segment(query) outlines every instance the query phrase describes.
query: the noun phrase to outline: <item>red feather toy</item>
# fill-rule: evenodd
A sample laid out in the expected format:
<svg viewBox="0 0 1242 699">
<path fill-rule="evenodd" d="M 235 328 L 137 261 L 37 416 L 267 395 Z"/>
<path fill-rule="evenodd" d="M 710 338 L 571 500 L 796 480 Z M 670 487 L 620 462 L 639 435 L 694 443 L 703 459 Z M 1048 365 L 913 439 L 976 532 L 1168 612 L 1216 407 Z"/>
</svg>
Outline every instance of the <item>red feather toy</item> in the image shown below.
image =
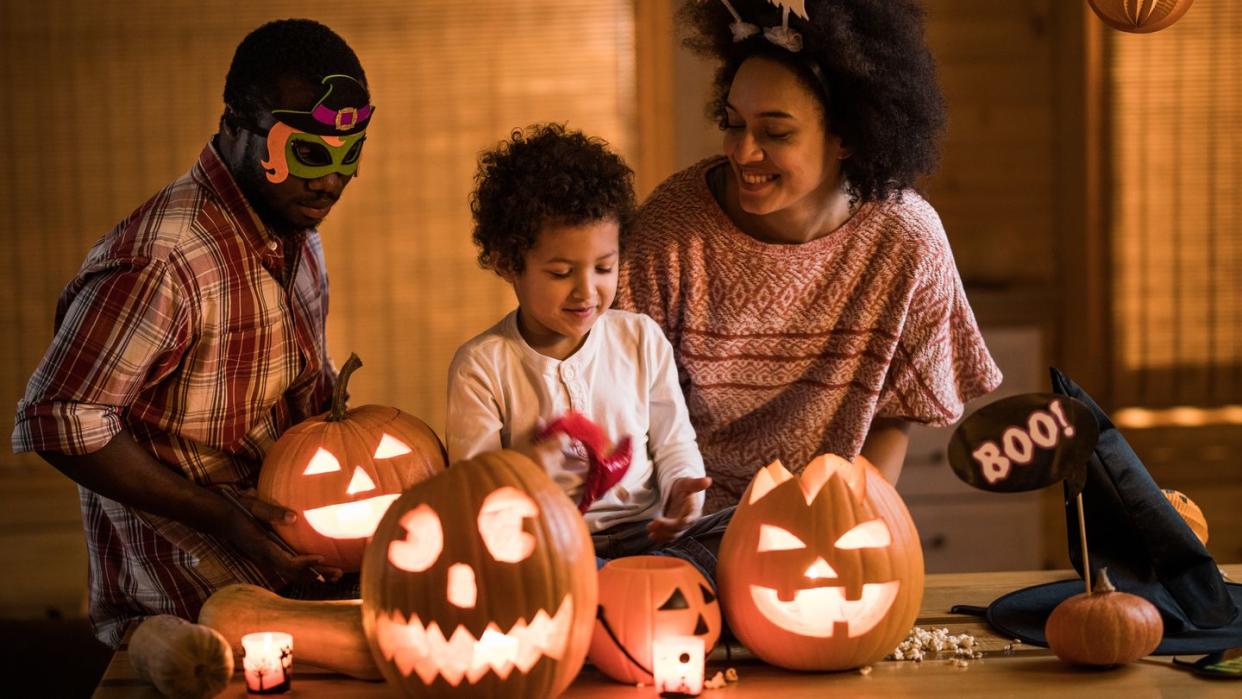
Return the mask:
<svg viewBox="0 0 1242 699">
<path fill-rule="evenodd" d="M 583 445 L 588 455 L 588 471 L 578 506 L 579 511 L 585 513 L 592 503 L 620 481 L 628 469 L 632 458 L 631 439 L 628 435 L 621 439 L 615 447 L 610 449 L 609 440 L 601 428 L 581 413 L 571 411 L 549 423 L 538 436 L 539 441 L 556 434 L 564 434 Z"/>
</svg>

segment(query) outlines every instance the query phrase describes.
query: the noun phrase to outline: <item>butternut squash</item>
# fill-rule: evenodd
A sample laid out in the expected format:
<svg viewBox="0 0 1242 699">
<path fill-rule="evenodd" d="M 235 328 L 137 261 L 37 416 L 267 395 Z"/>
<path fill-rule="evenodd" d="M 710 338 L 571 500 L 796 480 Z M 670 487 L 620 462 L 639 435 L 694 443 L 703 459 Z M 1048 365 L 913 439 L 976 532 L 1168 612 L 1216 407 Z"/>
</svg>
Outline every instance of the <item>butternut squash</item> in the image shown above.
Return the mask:
<svg viewBox="0 0 1242 699">
<path fill-rule="evenodd" d="M 223 692 L 233 673 L 234 659 L 227 642 L 221 634 L 210 628 L 170 615 L 156 615 L 143 620 L 130 638 L 128 650 L 129 659 L 139 678 L 152 683 L 161 694 L 170 697 L 194 699 L 207 699 Z"/>
<path fill-rule="evenodd" d="M 366 680 L 380 680 L 381 676 L 375 664 L 363 629 L 360 600 L 309 601 L 287 599 L 261 587 L 245 584 L 233 584 L 218 590 L 204 603 L 199 615 L 199 623 L 219 631 L 227 641 L 239 662 L 243 654 L 241 639 L 244 634 L 260 631 L 282 631 L 293 635 L 295 663 L 306 663 Z"/>
</svg>

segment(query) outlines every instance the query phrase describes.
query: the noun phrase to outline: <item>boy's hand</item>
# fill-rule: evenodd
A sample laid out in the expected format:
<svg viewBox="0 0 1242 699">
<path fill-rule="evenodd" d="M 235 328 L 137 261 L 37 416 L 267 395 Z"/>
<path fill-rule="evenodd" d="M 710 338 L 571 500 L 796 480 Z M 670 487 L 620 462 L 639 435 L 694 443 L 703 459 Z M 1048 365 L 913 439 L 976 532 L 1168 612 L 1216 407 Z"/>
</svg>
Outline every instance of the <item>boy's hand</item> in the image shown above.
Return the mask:
<svg viewBox="0 0 1242 699">
<path fill-rule="evenodd" d="M 557 472 L 564 468 L 565 452 L 568 447 L 569 438 L 565 434 L 557 433 L 536 441 L 520 446 L 514 446 L 515 450 L 529 458 L 549 474 Z M 537 422 L 535 434 L 540 434 L 544 428 L 544 421 L 540 418 Z"/>
<path fill-rule="evenodd" d="M 702 508 L 696 495 L 710 487 L 712 481 L 710 477 L 688 478 L 684 477 L 674 480 L 670 487 L 666 510 L 663 516 L 652 519 L 647 526 L 650 540 L 659 543 L 666 543 L 675 539 L 695 520 L 701 515 Z"/>
</svg>

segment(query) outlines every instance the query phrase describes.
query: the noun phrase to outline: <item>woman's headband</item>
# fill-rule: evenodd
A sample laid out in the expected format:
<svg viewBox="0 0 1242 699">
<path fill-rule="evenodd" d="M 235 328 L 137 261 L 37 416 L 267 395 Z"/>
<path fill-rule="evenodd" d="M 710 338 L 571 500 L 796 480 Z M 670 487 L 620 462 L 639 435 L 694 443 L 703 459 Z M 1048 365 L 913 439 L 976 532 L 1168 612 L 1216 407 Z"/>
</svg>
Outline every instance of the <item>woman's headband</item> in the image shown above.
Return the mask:
<svg viewBox="0 0 1242 699">
<path fill-rule="evenodd" d="M 778 27 L 769 27 L 762 30 L 763 36 L 770 42 L 793 53 L 802 51 L 802 35 L 788 26 L 790 12 L 805 20 L 809 20 L 805 5 L 806 0 L 767 0 L 772 4 L 782 9 L 782 24 Z M 745 22 L 728 0 L 721 0 L 735 20 L 730 26 L 735 44 L 746 39 L 761 31 L 759 27 L 751 23 Z"/>
</svg>

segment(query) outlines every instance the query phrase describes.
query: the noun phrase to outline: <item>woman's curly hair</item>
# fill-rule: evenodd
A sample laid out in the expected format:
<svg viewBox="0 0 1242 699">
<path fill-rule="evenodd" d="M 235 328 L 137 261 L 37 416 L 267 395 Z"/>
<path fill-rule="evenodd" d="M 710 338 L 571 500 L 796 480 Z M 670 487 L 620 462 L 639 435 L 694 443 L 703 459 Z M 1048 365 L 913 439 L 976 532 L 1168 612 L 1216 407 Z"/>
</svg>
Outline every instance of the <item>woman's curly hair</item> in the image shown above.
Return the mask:
<svg viewBox="0 0 1242 699">
<path fill-rule="evenodd" d="M 576 225 L 604 220 L 615 220 L 619 223 L 622 242 L 636 209 L 632 171 L 620 157 L 609 150 L 605 141 L 566 129 L 562 124 L 542 124 L 514 130 L 509 139 L 481 155 L 470 206 L 475 223 L 473 239 L 480 250 L 478 258 L 481 267 L 498 272 L 520 272 L 524 269 L 523 255 L 535 245 L 540 232 L 546 225 Z"/>
<path fill-rule="evenodd" d="M 679 14 L 679 23 L 688 30 L 685 45 L 698 53 L 720 61 L 710 112 L 723 123 L 725 99 L 737 70 L 746 59 L 756 55 L 767 56 L 790 67 L 823 105 L 827 129 L 839 137 L 852 154 L 841 163 L 851 194 L 867 201 L 881 199 L 910 186 L 935 167 L 938 157 L 936 140 L 945 123 L 944 101 L 936 80 L 934 62 L 923 40 L 923 12 L 912 0 L 805 0 L 809 22 L 791 13 L 788 26 L 802 34 L 803 49 L 795 54 L 773 45 L 760 33 L 735 44 L 729 26 L 735 20 L 719 0 L 685 4 Z M 781 26 L 781 10 L 766 0 L 731 0 L 743 20 L 761 28 Z"/>
</svg>

